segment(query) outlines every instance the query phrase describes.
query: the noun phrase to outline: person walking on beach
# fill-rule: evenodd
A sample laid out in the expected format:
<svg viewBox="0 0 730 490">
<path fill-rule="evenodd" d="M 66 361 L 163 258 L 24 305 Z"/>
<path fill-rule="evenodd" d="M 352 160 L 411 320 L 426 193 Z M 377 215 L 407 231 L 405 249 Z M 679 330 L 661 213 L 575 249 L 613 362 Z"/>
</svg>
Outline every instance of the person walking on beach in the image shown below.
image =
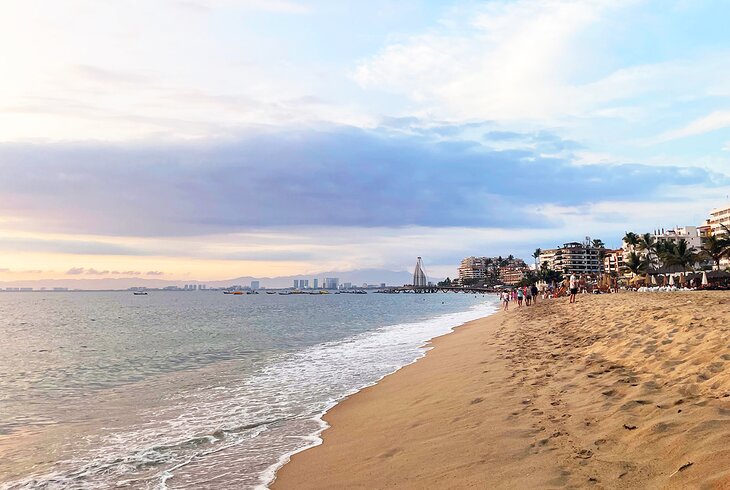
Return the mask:
<svg viewBox="0 0 730 490">
<path fill-rule="evenodd" d="M 503 309 L 504 311 L 508 311 L 510 298 L 511 293 L 508 291 L 503 291 L 500 295 L 501 300 L 503 304 Z"/>
<path fill-rule="evenodd" d="M 531 286 L 531 292 L 533 305 L 535 305 L 537 302 L 538 293 L 539 293 L 537 285 L 533 283 Z"/>
<path fill-rule="evenodd" d="M 569 286 L 570 298 L 569 303 L 575 303 L 576 299 L 576 295 L 578 291 L 578 288 L 577 279 L 574 273 L 570 275 L 569 282 Z"/>
<path fill-rule="evenodd" d="M 525 297 L 525 303 L 526 307 L 531 305 L 532 296 L 531 289 L 526 286 L 523 286 L 523 293 Z"/>
<path fill-rule="evenodd" d="M 517 299 L 518 307 L 521 307 L 523 302 L 523 293 L 522 289 L 518 287 L 517 290 Z"/>
</svg>

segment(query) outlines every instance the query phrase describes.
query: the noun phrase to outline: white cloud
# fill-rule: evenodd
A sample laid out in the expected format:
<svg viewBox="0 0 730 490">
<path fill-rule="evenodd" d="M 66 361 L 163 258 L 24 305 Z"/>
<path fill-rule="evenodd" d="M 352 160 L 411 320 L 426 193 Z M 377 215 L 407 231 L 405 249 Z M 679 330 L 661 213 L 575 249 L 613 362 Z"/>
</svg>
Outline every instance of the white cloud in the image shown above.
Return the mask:
<svg viewBox="0 0 730 490">
<path fill-rule="evenodd" d="M 612 95 L 601 93 L 604 87 L 587 85 L 583 87 L 574 84 L 571 79 L 591 65 L 590 52 L 578 42 L 580 36 L 601 21 L 603 16 L 628 3 L 600 1 L 584 2 L 522 0 L 515 2 L 492 2 L 471 13 L 470 27 L 453 32 L 449 30 L 421 35 L 388 46 L 380 54 L 361 63 L 354 74 L 354 79 L 364 87 L 401 93 L 427 105 L 440 116 L 447 117 L 507 120 L 522 119 L 544 119 L 559 115 L 576 115 L 584 111 L 587 105 L 596 103 L 597 95 L 605 100 Z M 617 80 L 607 79 L 604 84 L 618 84 Z"/>
<path fill-rule="evenodd" d="M 680 128 L 665 132 L 656 139 L 659 141 L 666 141 L 698 135 L 725 128 L 730 126 L 730 111 L 726 110 L 719 110 L 702 117 L 695 119 L 684 126 Z"/>
</svg>

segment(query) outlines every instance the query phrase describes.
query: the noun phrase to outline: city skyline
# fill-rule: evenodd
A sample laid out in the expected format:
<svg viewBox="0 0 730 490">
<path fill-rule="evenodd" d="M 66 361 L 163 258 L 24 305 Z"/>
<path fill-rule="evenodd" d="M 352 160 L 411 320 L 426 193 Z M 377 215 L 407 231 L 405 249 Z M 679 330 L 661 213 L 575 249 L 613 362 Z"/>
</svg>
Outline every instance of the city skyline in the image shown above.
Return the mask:
<svg viewBox="0 0 730 490">
<path fill-rule="evenodd" d="M 212 281 L 238 276 L 282 276 L 368 268 L 410 271 L 415 257 L 424 256 L 429 275 L 452 278 L 461 258 L 474 254 L 530 256 L 533 250 L 591 236 L 616 249 L 625 231 L 702 224 L 710 209 L 724 206 L 730 193 L 730 74 L 725 62 L 730 43 L 724 24 L 730 5 L 707 1 L 563 1 L 559 0 L 362 2 L 221 0 L 98 3 L 81 0 L 26 2 L 10 0 L 0 22 L 0 212 L 0 281 L 129 277 Z"/>
</svg>

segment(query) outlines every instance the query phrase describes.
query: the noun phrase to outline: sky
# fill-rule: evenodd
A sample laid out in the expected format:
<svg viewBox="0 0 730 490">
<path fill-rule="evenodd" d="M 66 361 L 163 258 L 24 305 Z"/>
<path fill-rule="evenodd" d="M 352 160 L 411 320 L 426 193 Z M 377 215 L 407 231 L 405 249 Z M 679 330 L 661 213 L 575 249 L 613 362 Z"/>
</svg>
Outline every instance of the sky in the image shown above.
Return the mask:
<svg viewBox="0 0 730 490">
<path fill-rule="evenodd" d="M 411 269 L 421 255 L 429 275 L 454 277 L 460 258 L 471 255 L 516 255 L 528 259 L 536 247 L 548 248 L 589 236 L 618 247 L 624 232 L 702 224 L 710 210 L 728 202 L 730 171 L 730 37 L 726 27 L 730 2 L 703 0 L 544 0 L 482 1 L 118 0 L 3 0 L 0 21 L 0 263 L 0 281 L 82 277 L 87 278 L 150 277 L 184 281 L 298 274 L 366 268 Z"/>
</svg>

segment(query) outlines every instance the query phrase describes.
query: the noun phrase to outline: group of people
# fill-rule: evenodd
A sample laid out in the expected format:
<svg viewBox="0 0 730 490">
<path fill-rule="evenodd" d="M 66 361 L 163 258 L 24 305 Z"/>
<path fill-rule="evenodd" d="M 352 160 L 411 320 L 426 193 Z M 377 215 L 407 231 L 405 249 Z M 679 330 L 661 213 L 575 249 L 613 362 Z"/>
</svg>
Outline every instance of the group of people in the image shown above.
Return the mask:
<svg viewBox="0 0 730 490">
<path fill-rule="evenodd" d="M 510 302 L 517 302 L 518 307 L 523 306 L 523 301 L 525 306 L 529 306 L 537 303 L 538 294 L 539 292 L 536 284 L 532 284 L 531 286 L 526 286 L 520 287 L 510 290 L 502 291 L 500 294 L 500 298 L 503 306 L 503 310 L 508 311 Z"/>
<path fill-rule="evenodd" d="M 525 286 L 519 287 L 509 290 L 502 291 L 500 294 L 500 299 L 502 303 L 504 312 L 508 310 L 510 302 L 517 302 L 517 307 L 524 306 L 536 305 L 539 291 L 537 285 L 533 283 L 531 286 Z M 575 274 L 571 274 L 565 281 L 563 286 L 568 288 L 569 300 L 570 303 L 575 303 L 579 285 L 578 280 Z M 551 287 L 549 291 L 543 290 L 543 299 L 553 297 L 553 292 Z"/>
</svg>

